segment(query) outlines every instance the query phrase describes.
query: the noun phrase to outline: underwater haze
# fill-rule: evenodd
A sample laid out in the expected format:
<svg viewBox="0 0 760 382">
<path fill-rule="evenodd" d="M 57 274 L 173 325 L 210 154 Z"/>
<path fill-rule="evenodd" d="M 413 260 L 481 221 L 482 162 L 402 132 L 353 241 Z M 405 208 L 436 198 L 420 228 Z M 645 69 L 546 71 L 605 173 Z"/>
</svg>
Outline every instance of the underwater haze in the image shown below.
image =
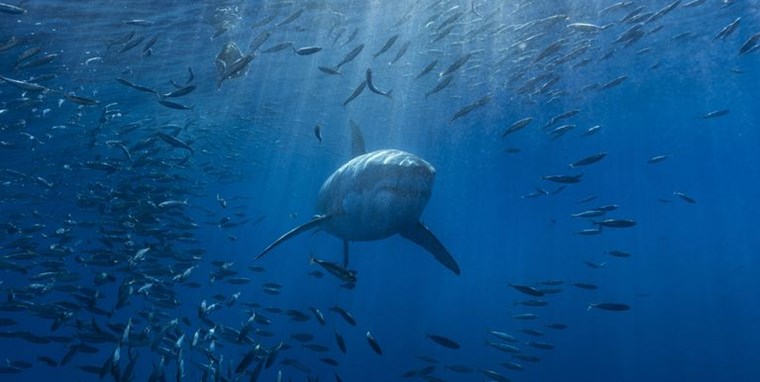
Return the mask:
<svg viewBox="0 0 760 382">
<path fill-rule="evenodd" d="M 0 4 L 0 379 L 4 381 L 602 381 L 760 381 L 760 237 L 756 234 L 760 183 L 760 0 L 461 0 L 83 1 L 19 0 Z"/>
</svg>

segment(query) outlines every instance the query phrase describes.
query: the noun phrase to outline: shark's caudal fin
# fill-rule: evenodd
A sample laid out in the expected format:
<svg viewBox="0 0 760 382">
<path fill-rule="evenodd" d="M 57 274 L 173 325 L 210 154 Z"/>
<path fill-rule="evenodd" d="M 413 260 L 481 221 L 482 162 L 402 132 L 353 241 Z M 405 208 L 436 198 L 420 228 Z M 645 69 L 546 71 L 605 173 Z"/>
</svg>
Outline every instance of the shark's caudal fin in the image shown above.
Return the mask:
<svg viewBox="0 0 760 382">
<path fill-rule="evenodd" d="M 418 222 L 405 230 L 400 232 L 401 236 L 421 246 L 430 252 L 439 262 L 458 275 L 460 274 L 460 269 L 456 261 L 443 245 L 427 227 L 422 223 L 418 221 Z"/>
<path fill-rule="evenodd" d="M 356 157 L 362 155 L 366 153 L 365 142 L 359 126 L 357 123 L 350 119 L 351 132 L 352 142 L 352 157 Z"/>
<path fill-rule="evenodd" d="M 322 224 L 326 220 L 330 218 L 325 215 L 315 215 L 312 219 L 305 223 L 292 229 L 277 239 L 262 251 L 263 252 L 254 259 L 258 260 L 271 250 L 283 242 L 299 234 L 317 227 Z"/>
</svg>

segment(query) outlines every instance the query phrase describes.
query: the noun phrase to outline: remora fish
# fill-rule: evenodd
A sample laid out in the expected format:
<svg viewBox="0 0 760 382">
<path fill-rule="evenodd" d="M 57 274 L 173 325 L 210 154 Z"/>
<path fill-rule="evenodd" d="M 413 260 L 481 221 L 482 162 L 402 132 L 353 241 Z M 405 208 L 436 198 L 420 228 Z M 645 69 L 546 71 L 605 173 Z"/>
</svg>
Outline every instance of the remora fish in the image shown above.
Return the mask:
<svg viewBox="0 0 760 382">
<path fill-rule="evenodd" d="M 244 74 L 247 67 L 250 62 L 255 58 L 255 54 L 248 54 L 236 60 L 227 66 L 218 83 L 216 87 L 220 88 L 222 83 L 227 79 L 235 76 Z"/>
<path fill-rule="evenodd" d="M 248 65 L 255 57 L 254 52 L 244 56 L 235 43 L 230 42 L 230 43 L 225 44 L 220 52 L 216 57 L 215 63 L 216 63 L 218 73 L 220 78 L 218 82 L 218 88 L 227 79 L 237 78 L 243 75 Z"/>
<path fill-rule="evenodd" d="M 456 274 L 460 274 L 460 269 L 456 261 L 444 246 L 419 219 L 431 195 L 435 174 L 435 168 L 417 155 L 394 149 L 386 149 L 365 153 L 359 147 L 354 154 L 360 154 L 336 170 L 323 184 L 317 198 L 317 214 L 309 221 L 287 232 L 264 249 L 255 259 L 260 258 L 285 241 L 301 233 L 319 228 L 346 241 L 371 241 L 383 239 L 398 234 L 426 249 L 443 265 Z M 358 129 L 353 129 L 355 142 L 359 139 Z"/>
<path fill-rule="evenodd" d="M 313 255 L 310 259 L 310 264 L 317 264 L 330 273 L 334 275 L 342 281 L 347 282 L 355 283 L 357 280 L 356 275 L 356 271 L 346 269 L 337 264 L 328 261 L 317 259 Z"/>
</svg>

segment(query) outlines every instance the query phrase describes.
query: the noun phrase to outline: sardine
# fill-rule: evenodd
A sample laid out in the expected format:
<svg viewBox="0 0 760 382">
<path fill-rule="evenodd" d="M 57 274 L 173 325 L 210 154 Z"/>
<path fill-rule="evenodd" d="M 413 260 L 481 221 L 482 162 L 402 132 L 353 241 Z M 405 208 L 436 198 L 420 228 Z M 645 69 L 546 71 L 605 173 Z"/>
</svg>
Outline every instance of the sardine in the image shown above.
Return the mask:
<svg viewBox="0 0 760 382">
<path fill-rule="evenodd" d="M 353 49 L 347 54 L 344 57 L 335 67 L 336 69 L 340 69 L 341 66 L 351 61 L 357 57 L 361 52 L 364 48 L 364 44 L 360 44 Z"/>
<path fill-rule="evenodd" d="M 442 336 L 434 334 L 427 334 L 426 337 L 438 344 L 444 347 L 451 349 L 459 349 L 460 347 L 459 343 L 449 338 Z"/>
<path fill-rule="evenodd" d="M 409 47 L 411 42 L 407 41 L 400 47 L 396 55 L 389 63 L 389 65 L 393 65 L 395 63 L 405 55 Z"/>
<path fill-rule="evenodd" d="M 286 49 L 292 46 L 294 44 L 291 42 L 287 42 L 283 43 L 277 44 L 269 48 L 262 51 L 261 53 L 271 53 L 281 51 Z"/>
<path fill-rule="evenodd" d="M 613 228 L 627 228 L 635 226 L 637 222 L 631 219 L 607 219 L 599 222 L 594 222 L 599 226 Z"/>
<path fill-rule="evenodd" d="M 116 81 L 125 86 L 130 87 L 142 92 L 157 94 L 158 93 L 154 90 L 144 86 L 135 84 L 125 79 L 121 78 L 117 78 Z"/>
<path fill-rule="evenodd" d="M 368 68 L 366 72 L 366 81 L 367 85 L 371 91 L 377 94 L 385 96 L 391 99 L 391 95 L 392 89 L 387 91 L 388 92 L 383 92 L 377 88 L 375 86 L 372 81 L 372 73 L 371 69 Z"/>
<path fill-rule="evenodd" d="M 484 106 L 488 104 L 493 99 L 487 95 L 465 106 L 452 115 L 449 122 L 452 122 L 468 114 L 474 110 Z"/>
<path fill-rule="evenodd" d="M 158 103 L 168 108 L 170 108 L 178 110 L 193 110 L 195 106 L 189 106 L 170 101 L 164 99 L 160 99 L 159 98 Z"/>
<path fill-rule="evenodd" d="M 730 110 L 728 109 L 724 109 L 720 110 L 712 111 L 706 114 L 701 117 L 703 119 L 709 119 L 721 117 L 726 115 L 729 114 Z"/>
<path fill-rule="evenodd" d="M 26 91 L 30 91 L 37 92 L 46 91 L 49 89 L 46 87 L 35 83 L 12 79 L 4 76 L 0 75 L 0 80 L 13 86 Z"/>
<path fill-rule="evenodd" d="M 361 94 L 367 85 L 367 83 L 366 78 L 365 80 L 361 82 L 348 98 L 342 103 L 344 107 L 353 100 Z"/>
<path fill-rule="evenodd" d="M 297 19 L 304 13 L 304 9 L 300 9 L 295 12 L 279 23 L 275 26 L 280 27 L 286 25 L 290 23 L 291 23 Z"/>
<path fill-rule="evenodd" d="M 373 350 L 373 351 L 379 355 L 382 355 L 383 353 L 381 348 L 376 340 L 368 330 L 366 333 L 366 338 L 370 346 Z"/>
<path fill-rule="evenodd" d="M 197 87 L 196 85 L 189 85 L 161 95 L 161 97 L 166 98 L 174 98 L 183 96 L 188 94 L 194 91 Z"/>
<path fill-rule="evenodd" d="M 436 66 L 438 62 L 437 58 L 436 60 L 434 60 L 425 67 L 415 79 L 417 79 L 431 72 Z"/>
<path fill-rule="evenodd" d="M 533 121 L 533 117 L 528 117 L 522 119 L 515 122 L 502 133 L 501 136 L 502 138 L 505 137 L 510 134 L 520 130 L 527 126 Z"/>
<path fill-rule="evenodd" d="M 714 39 L 719 39 L 724 40 L 737 29 L 741 20 L 741 17 L 737 17 L 734 21 L 727 25 L 718 32 L 714 37 Z"/>
<path fill-rule="evenodd" d="M 376 58 L 390 49 L 396 41 L 398 39 L 399 35 L 397 34 L 390 37 L 379 51 L 373 55 L 373 58 Z"/>
<path fill-rule="evenodd" d="M 602 153 L 598 153 L 579 160 L 569 165 L 569 167 L 574 168 L 582 166 L 586 166 L 597 162 L 601 160 L 606 157 L 607 153 L 603 152 Z"/>
<path fill-rule="evenodd" d="M 542 179 L 554 182 L 567 184 L 574 183 L 579 183 L 583 174 L 577 175 L 555 175 L 543 176 Z"/>
<path fill-rule="evenodd" d="M 626 311 L 630 310 L 630 306 L 626 304 L 618 303 L 613 303 L 608 302 L 604 303 L 589 304 L 587 310 L 589 310 L 593 308 L 610 311 L 615 311 L 619 312 Z"/>
<path fill-rule="evenodd" d="M 425 98 L 440 91 L 447 87 L 452 81 L 454 77 L 455 76 L 448 76 L 442 79 L 432 90 L 425 94 Z"/>
<path fill-rule="evenodd" d="M 439 74 L 439 77 L 444 77 L 456 71 L 464 65 L 465 65 L 468 60 L 472 57 L 472 53 L 468 53 L 461 56 L 455 61 L 445 70 Z"/>
<path fill-rule="evenodd" d="M 311 55 L 316 53 L 322 50 L 322 48 L 317 46 L 306 46 L 308 47 L 297 48 L 293 47 L 294 50 L 296 54 L 305 56 L 306 55 Z"/>
</svg>

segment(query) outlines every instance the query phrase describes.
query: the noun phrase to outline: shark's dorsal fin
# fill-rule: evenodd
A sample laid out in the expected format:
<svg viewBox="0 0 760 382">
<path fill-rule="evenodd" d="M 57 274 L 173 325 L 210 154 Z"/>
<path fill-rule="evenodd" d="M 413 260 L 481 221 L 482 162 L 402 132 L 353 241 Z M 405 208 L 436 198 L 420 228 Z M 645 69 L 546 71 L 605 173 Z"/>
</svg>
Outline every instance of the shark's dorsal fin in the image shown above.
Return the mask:
<svg viewBox="0 0 760 382">
<path fill-rule="evenodd" d="M 458 275 L 460 274 L 460 269 L 456 261 L 453 257 L 443 245 L 427 227 L 421 222 L 417 221 L 415 224 L 400 232 L 401 236 L 421 246 L 430 252 L 439 262 Z"/>
<path fill-rule="evenodd" d="M 356 157 L 362 155 L 366 153 L 366 151 L 364 139 L 358 124 L 352 120 L 350 120 L 351 131 L 352 141 L 352 157 Z"/>
<path fill-rule="evenodd" d="M 325 221 L 331 217 L 324 215 L 315 215 L 312 219 L 305 223 L 301 225 L 294 228 L 283 235 L 272 243 L 262 251 L 263 252 L 254 259 L 258 260 L 271 250 L 283 242 L 299 234 L 317 227 L 321 225 Z"/>
</svg>

